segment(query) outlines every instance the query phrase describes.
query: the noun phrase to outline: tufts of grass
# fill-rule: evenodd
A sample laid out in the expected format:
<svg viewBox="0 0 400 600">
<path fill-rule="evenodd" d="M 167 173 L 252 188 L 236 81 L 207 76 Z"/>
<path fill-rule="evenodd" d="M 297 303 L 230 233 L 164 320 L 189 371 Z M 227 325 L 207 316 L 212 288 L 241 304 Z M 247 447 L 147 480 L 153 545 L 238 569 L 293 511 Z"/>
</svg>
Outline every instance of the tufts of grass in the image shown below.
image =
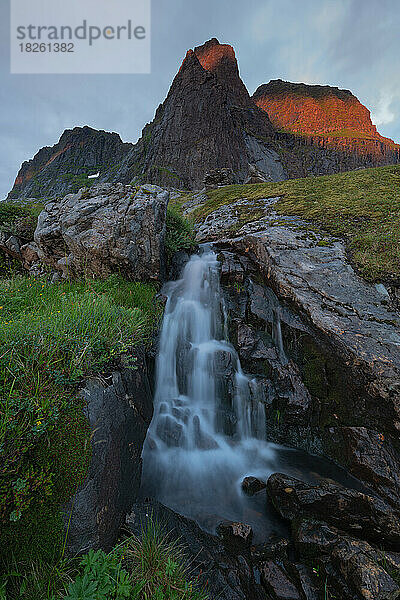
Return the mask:
<svg viewBox="0 0 400 600">
<path fill-rule="evenodd" d="M 165 529 L 150 516 L 142 528 L 141 537 L 130 537 L 124 540 L 110 552 L 106 553 L 102 550 L 91 550 L 83 556 L 72 559 L 61 558 L 51 561 L 40 559 L 32 559 L 23 564 L 10 560 L 0 580 L 0 600 L 54 600 L 59 599 L 72 600 L 208 600 L 209 597 L 199 585 L 198 578 L 193 576 L 189 562 L 181 545 L 171 540 Z"/>
<path fill-rule="evenodd" d="M 295 215 L 310 221 L 320 228 L 334 235 L 344 237 L 355 263 L 364 277 L 370 280 L 385 279 L 398 279 L 400 275 L 400 165 L 364 169 L 333 175 L 306 178 L 273 183 L 228 186 L 208 192 L 209 200 L 193 212 L 194 219 L 199 222 L 221 205 L 227 205 L 243 197 L 253 201 L 276 196 L 281 197 L 274 207 L 281 215 Z M 249 214 L 249 221 L 254 219 Z"/>
<path fill-rule="evenodd" d="M 209 597 L 195 585 L 191 579 L 190 569 L 182 546 L 178 543 L 170 540 L 169 536 L 165 529 L 150 516 L 144 528 L 140 537 L 131 537 L 125 545 L 127 566 L 138 593 L 137 598 L 141 600 L 205 600 Z"/>
<path fill-rule="evenodd" d="M 177 251 L 182 250 L 193 251 L 196 245 L 195 240 L 194 226 L 192 221 L 184 217 L 180 212 L 178 207 L 169 206 L 167 210 L 165 247 L 168 261 L 170 261 L 172 257 Z"/>
</svg>

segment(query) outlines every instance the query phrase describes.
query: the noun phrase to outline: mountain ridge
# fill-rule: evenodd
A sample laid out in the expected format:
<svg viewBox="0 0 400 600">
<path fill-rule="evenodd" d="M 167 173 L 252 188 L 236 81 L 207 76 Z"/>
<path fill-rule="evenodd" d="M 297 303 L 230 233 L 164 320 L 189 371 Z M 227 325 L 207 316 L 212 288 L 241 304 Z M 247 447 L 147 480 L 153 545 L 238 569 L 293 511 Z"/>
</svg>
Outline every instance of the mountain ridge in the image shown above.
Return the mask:
<svg viewBox="0 0 400 600">
<path fill-rule="evenodd" d="M 141 137 L 136 144 L 123 143 L 119 135 L 86 127 L 66 130 L 54 146 L 42 148 L 32 160 L 22 163 L 9 198 L 55 197 L 92 183 L 86 176 L 99 172 L 98 182 L 144 183 L 149 182 L 177 189 L 198 189 L 202 187 L 205 174 L 211 170 L 223 168 L 231 169 L 235 183 L 244 183 L 254 168 L 264 179 L 278 181 L 291 178 L 334 173 L 359 168 L 400 162 L 400 147 L 391 140 L 380 135 L 371 121 L 369 112 L 350 91 L 328 86 L 314 86 L 274 80 L 260 86 L 251 97 L 241 78 L 234 49 L 230 44 L 221 44 L 215 37 L 201 45 L 188 50 L 164 100 L 156 110 L 154 119 L 143 128 Z"/>
</svg>

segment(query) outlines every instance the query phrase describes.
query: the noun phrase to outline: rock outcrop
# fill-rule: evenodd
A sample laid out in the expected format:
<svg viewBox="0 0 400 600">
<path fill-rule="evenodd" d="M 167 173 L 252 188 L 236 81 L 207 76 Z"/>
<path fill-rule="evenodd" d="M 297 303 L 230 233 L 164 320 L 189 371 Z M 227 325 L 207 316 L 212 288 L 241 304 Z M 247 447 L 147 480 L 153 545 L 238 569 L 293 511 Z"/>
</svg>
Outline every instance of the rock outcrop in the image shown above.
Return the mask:
<svg viewBox="0 0 400 600">
<path fill-rule="evenodd" d="M 386 503 L 374 497 L 355 490 L 351 490 L 331 483 L 325 483 L 318 486 L 307 484 L 295 478 L 275 472 L 268 480 L 266 489 L 277 511 L 287 520 L 310 517 L 325 521 L 357 537 L 368 540 L 387 547 L 400 548 L 400 514 L 395 511 Z"/>
<path fill-rule="evenodd" d="M 305 137 L 308 143 L 315 146 L 339 150 L 361 157 L 371 166 L 376 165 L 391 164 L 400 160 L 400 146 L 391 140 L 380 135 L 372 123 L 369 110 L 348 90 L 343 90 L 336 87 L 291 83 L 277 79 L 260 86 L 252 97 L 257 106 L 266 112 L 276 129 L 281 130 Z"/>
<path fill-rule="evenodd" d="M 118 370 L 113 371 L 107 378 L 96 377 L 87 381 L 81 392 L 86 404 L 84 409 L 93 433 L 91 438 L 92 454 L 90 468 L 85 480 L 75 495 L 64 509 L 65 524 L 68 531 L 68 550 L 72 555 L 86 552 L 91 548 L 109 550 L 116 541 L 121 527 L 139 493 L 141 473 L 141 452 L 146 433 L 152 417 L 152 397 L 146 360 L 142 350 L 137 350 L 135 356 Z"/>
<path fill-rule="evenodd" d="M 84 186 L 106 181 L 114 174 L 123 158 L 132 148 L 132 144 L 122 142 L 120 136 L 116 133 L 111 133 L 84 126 L 64 131 L 59 140 L 54 146 L 41 148 L 32 159 L 23 163 L 17 175 L 12 189 L 7 197 L 23 199 L 34 198 L 47 199 L 75 192 Z M 98 175 L 98 177 L 88 179 L 88 175 Z"/>
<path fill-rule="evenodd" d="M 114 272 L 122 272 L 126 277 L 137 280 L 152 279 L 163 279 L 165 275 L 164 252 L 164 243 L 166 227 L 166 211 L 169 198 L 169 193 L 156 186 L 148 185 L 139 188 L 121 184 L 99 184 L 87 190 L 82 189 L 76 194 L 68 194 L 61 200 L 48 203 L 39 216 L 35 236 L 39 258 L 44 262 L 65 276 L 86 274 L 104 277 Z"/>
</svg>

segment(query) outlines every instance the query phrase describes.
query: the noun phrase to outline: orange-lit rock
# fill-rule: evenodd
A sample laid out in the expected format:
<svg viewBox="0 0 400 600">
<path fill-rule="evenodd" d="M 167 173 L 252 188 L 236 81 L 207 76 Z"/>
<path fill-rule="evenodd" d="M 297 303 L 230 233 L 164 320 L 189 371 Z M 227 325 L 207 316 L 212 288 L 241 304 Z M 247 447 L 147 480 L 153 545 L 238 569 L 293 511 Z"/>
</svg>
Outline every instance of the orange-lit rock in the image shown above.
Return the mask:
<svg viewBox="0 0 400 600">
<path fill-rule="evenodd" d="M 286 82 L 278 79 L 261 86 L 255 92 L 253 99 L 257 106 L 266 112 L 274 126 L 278 129 L 307 137 L 310 143 L 317 146 L 337 149 L 347 152 L 354 152 L 360 155 L 372 155 L 378 162 L 398 160 L 400 147 L 391 140 L 380 135 L 371 121 L 370 112 L 350 91 L 329 86 L 309 85 Z"/>
</svg>

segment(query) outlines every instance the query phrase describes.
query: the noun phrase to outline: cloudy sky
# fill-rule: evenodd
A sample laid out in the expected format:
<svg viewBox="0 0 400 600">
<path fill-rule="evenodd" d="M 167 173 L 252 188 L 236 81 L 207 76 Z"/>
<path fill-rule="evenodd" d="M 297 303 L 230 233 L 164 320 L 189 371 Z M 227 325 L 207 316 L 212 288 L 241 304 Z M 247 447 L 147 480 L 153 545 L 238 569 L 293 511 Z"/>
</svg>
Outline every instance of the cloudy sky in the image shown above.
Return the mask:
<svg viewBox="0 0 400 600">
<path fill-rule="evenodd" d="M 278 78 L 291 81 L 334 85 L 351 90 L 371 111 L 373 120 L 382 134 L 400 142 L 400 0 L 200 0 L 152 0 L 152 70 L 150 75 L 10 75 L 9 56 L 9 0 L 0 0 L 1 54 L 0 199 L 9 191 L 22 161 L 29 159 L 43 146 L 56 143 L 64 129 L 86 125 L 119 133 L 124 141 L 136 141 L 144 124 L 152 119 L 155 109 L 164 98 L 186 51 L 212 37 L 233 45 L 238 59 L 241 76 L 251 93 L 262 83 Z"/>
</svg>

